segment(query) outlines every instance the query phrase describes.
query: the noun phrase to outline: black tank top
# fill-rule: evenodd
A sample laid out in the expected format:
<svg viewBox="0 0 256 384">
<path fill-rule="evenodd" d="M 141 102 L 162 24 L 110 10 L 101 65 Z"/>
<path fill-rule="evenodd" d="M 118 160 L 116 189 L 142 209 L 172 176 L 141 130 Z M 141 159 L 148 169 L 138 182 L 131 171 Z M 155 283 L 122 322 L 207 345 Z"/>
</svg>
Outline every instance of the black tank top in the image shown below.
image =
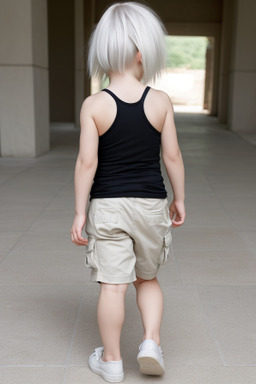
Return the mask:
<svg viewBox="0 0 256 384">
<path fill-rule="evenodd" d="M 102 89 L 113 97 L 117 106 L 117 113 L 114 121 L 111 126 L 103 135 L 99 136 L 98 159 L 98 165 L 91 190 L 90 195 L 90 200 L 96 198 L 131 197 L 166 198 L 167 194 L 161 173 L 160 160 L 161 133 L 152 126 L 146 117 L 143 106 L 145 98 L 150 88 L 147 85 L 140 100 L 133 103 L 127 103 L 118 98 L 113 92 L 108 89 Z"/>
</svg>

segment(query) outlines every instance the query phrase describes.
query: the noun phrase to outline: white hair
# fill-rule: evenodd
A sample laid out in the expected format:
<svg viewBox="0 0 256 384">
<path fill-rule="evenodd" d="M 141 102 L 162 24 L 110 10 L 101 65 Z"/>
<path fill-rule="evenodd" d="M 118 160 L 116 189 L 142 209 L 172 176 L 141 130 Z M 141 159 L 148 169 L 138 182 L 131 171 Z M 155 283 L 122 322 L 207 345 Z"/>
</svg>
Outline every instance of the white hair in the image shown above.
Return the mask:
<svg viewBox="0 0 256 384">
<path fill-rule="evenodd" d="M 143 71 L 143 76 L 142 80 L 145 84 L 151 80 L 154 81 L 165 67 L 166 63 L 166 57 L 165 38 L 166 30 L 162 22 L 156 13 L 147 6 L 136 2 L 125 2 L 112 4 L 104 13 L 92 34 L 89 41 L 88 68 L 90 77 L 94 75 L 101 79 L 107 75 L 110 71 L 122 73 L 132 62 L 137 51 L 141 52 Z"/>
</svg>

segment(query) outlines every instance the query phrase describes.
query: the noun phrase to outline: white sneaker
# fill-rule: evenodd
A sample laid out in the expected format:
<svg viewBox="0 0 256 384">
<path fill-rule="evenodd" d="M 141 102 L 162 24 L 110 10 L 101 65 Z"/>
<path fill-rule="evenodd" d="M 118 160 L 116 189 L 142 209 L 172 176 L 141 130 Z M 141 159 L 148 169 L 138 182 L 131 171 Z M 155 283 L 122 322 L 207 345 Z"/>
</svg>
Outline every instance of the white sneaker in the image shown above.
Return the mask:
<svg viewBox="0 0 256 384">
<path fill-rule="evenodd" d="M 103 347 L 99 347 L 95 349 L 95 350 L 90 356 L 88 361 L 89 367 L 92 371 L 93 372 L 99 375 L 105 380 L 109 382 L 117 383 L 123 381 L 124 377 L 123 364 L 122 358 L 120 361 L 115 361 L 103 362 L 101 358 L 103 354 L 104 349 Z"/>
<path fill-rule="evenodd" d="M 141 343 L 139 347 L 139 351 L 140 351 L 137 357 L 137 360 L 140 366 L 140 372 L 144 374 L 151 375 L 161 375 L 165 372 L 165 368 L 164 364 L 163 355 L 161 348 L 155 341 L 150 339 L 146 339 Z"/>
</svg>

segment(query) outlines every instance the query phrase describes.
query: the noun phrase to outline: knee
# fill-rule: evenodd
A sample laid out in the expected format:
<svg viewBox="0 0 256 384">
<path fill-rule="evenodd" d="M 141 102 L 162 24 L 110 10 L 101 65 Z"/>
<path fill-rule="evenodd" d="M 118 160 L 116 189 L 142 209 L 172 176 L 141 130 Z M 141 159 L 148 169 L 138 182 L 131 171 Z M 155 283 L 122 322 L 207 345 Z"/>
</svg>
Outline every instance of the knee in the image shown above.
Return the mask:
<svg viewBox="0 0 256 384">
<path fill-rule="evenodd" d="M 148 281 L 139 277 L 138 276 L 136 281 L 134 281 L 134 283 L 135 287 L 141 284 L 146 281 Z"/>
<path fill-rule="evenodd" d="M 112 284 L 102 283 L 101 285 L 101 289 L 105 291 L 103 292 L 106 292 L 125 295 L 128 287 L 128 284 Z"/>
<path fill-rule="evenodd" d="M 133 282 L 133 283 L 136 289 L 139 285 L 140 285 L 145 282 L 153 281 L 156 280 L 156 277 L 150 280 L 143 279 L 137 276 L 137 280 Z"/>
</svg>

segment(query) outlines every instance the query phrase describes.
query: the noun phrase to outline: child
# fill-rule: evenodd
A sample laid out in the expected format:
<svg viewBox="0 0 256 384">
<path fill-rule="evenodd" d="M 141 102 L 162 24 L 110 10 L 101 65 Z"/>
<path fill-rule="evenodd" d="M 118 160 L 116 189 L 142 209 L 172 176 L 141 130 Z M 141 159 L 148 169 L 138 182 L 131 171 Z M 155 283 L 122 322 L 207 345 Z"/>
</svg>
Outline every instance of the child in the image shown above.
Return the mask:
<svg viewBox="0 0 256 384">
<path fill-rule="evenodd" d="M 75 169 L 75 186 L 76 210 L 71 232 L 71 240 L 77 245 L 86 245 L 85 263 L 91 270 L 91 280 L 101 284 L 97 315 L 103 347 L 96 348 L 89 358 L 89 368 L 109 382 L 121 382 L 124 377 L 123 364 L 120 349 L 120 339 L 125 310 L 125 296 L 129 282 L 133 283 L 136 289 L 138 307 L 141 314 L 144 332 L 137 359 L 142 373 L 150 375 L 162 375 L 165 370 L 162 352 L 160 345 L 160 331 L 163 309 L 163 295 L 156 276 L 160 265 L 166 263 L 169 258 L 169 247 L 172 239 L 171 228 L 181 226 L 185 220 L 184 191 L 184 167 L 177 139 L 172 102 L 165 93 L 143 85 L 160 74 L 165 65 L 165 30 L 158 16 L 147 6 L 134 2 L 112 4 L 104 13 L 90 39 L 88 62 L 90 75 L 108 76 L 110 81 L 107 88 L 86 98 L 82 104 L 80 118 L 81 126 L 80 147 Z M 167 195 L 160 169 L 160 146 L 162 156 L 173 191 L 173 200 L 169 208 Z M 84 225 L 88 240 L 81 237 Z M 86 217 L 86 207 L 90 192 L 90 202 Z"/>
</svg>

